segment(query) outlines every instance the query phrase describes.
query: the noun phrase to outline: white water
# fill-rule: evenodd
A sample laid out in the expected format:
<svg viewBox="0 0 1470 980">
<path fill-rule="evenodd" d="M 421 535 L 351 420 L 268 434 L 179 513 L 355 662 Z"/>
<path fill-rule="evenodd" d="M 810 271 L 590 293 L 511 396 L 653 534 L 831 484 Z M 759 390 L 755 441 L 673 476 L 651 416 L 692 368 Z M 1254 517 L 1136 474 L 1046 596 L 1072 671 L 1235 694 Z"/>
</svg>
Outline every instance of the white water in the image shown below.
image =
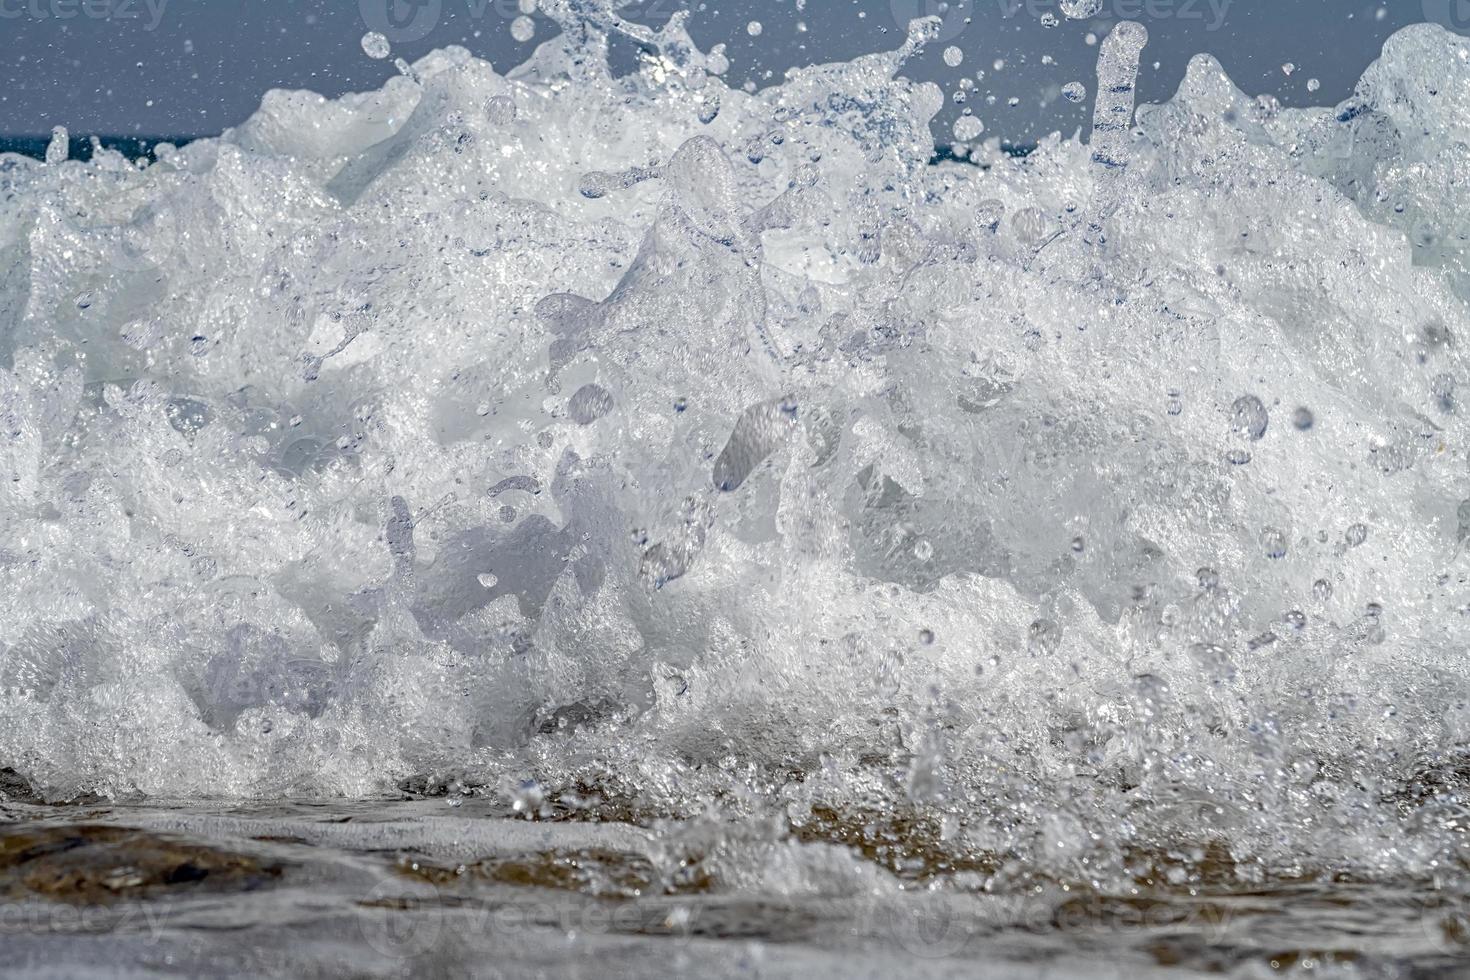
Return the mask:
<svg viewBox="0 0 1470 980">
<path fill-rule="evenodd" d="M 1309 868 L 1430 877 L 1457 859 L 1463 808 L 1451 790 L 1467 744 L 1467 426 L 1456 388 L 1467 372 L 1466 172 L 1470 90 L 1466 40 L 1427 26 L 1397 34 L 1343 108 L 1285 112 L 1244 96 L 1202 55 L 1175 100 L 1126 120 L 1142 32 L 1124 28 L 1104 45 L 1093 144 L 1054 137 L 1023 161 L 977 150 L 988 168 L 928 163 L 939 90 L 894 77 L 924 28 L 899 53 L 803 70 L 758 95 L 727 89 L 675 23 L 658 36 L 567 3 L 563 34 L 507 76 L 454 47 L 428 57 L 378 91 L 339 99 L 273 91 L 247 124 L 138 168 L 108 152 L 87 163 L 0 157 L 0 762 L 47 796 L 260 797 L 376 794 L 407 780 L 507 797 L 531 813 L 580 783 L 658 815 L 775 813 L 798 828 L 818 809 L 932 813 L 953 846 L 1095 883 L 1128 878 L 1128 853 L 1166 853 L 1188 871 L 1222 841 L 1242 879 Z M 607 26 L 638 34 L 650 52 L 639 75 L 613 80 L 602 57 Z"/>
</svg>

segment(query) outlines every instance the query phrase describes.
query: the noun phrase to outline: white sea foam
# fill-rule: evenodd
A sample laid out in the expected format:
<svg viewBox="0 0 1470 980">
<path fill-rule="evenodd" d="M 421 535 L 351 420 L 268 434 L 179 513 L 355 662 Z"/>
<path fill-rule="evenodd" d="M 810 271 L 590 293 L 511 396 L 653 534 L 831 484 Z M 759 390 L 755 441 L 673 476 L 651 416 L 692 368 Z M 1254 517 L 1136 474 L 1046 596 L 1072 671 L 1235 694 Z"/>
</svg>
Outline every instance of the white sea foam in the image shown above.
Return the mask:
<svg viewBox="0 0 1470 980">
<path fill-rule="evenodd" d="M 1129 848 L 1220 838 L 1242 868 L 1322 864 L 1422 872 L 1454 851 L 1452 785 L 1467 737 L 1467 484 L 1465 195 L 1470 89 L 1465 40 L 1428 26 L 1397 34 L 1346 105 L 1294 112 L 1245 96 L 1203 55 L 1172 102 L 1127 115 L 1142 32 L 1126 26 L 1103 46 L 1094 143 L 1051 137 L 1025 160 L 977 149 L 978 166 L 930 162 L 938 90 L 895 75 L 933 26 L 919 21 L 902 51 L 804 70 L 756 95 L 725 87 L 675 21 L 660 34 L 567 5 L 563 33 L 506 76 L 457 47 L 434 53 L 377 91 L 338 99 L 274 91 L 246 124 L 137 168 L 111 152 L 84 163 L 0 157 L 0 761 L 47 795 L 247 796 L 369 794 L 426 773 L 490 785 L 606 778 L 653 813 L 777 807 L 799 826 L 816 805 L 928 807 L 974 846 L 1090 877 L 1121 873 Z M 602 56 L 609 32 L 632 34 L 647 52 L 637 75 L 612 79 Z"/>
</svg>

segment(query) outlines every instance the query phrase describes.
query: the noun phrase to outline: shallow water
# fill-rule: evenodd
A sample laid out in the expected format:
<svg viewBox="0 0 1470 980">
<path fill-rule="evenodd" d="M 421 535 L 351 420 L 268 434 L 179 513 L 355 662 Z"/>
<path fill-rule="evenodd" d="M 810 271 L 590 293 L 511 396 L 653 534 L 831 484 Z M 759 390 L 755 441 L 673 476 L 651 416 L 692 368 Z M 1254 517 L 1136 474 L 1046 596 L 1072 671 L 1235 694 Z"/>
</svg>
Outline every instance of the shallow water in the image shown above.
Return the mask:
<svg viewBox="0 0 1470 980">
<path fill-rule="evenodd" d="M 254 971 L 309 969 L 345 956 L 361 971 L 402 969 L 353 947 L 365 919 L 395 937 L 440 923 L 426 957 L 508 956 L 515 972 L 661 963 L 677 937 L 693 969 L 885 973 L 897 957 L 943 974 L 992 961 L 1084 974 L 1101 958 L 1141 969 L 1432 971 L 1460 956 L 1470 750 L 1470 431 L 1465 416 L 1470 45 L 1428 25 L 1396 34 L 1345 105 L 1293 112 L 1241 93 L 1209 56 L 1198 57 L 1175 100 L 1133 110 L 1144 28 L 1123 23 L 1101 44 L 1090 140 L 1051 138 L 1020 160 L 982 143 L 936 161 L 928 127 L 941 93 L 899 75 L 935 27 L 918 21 L 897 52 L 803 70 L 759 94 L 726 88 L 719 53 L 695 50 L 677 17 L 659 34 L 618 19 L 613 2 L 550 4 L 566 31 L 508 73 L 453 48 L 408 65 L 384 89 L 339 100 L 275 91 L 241 128 L 136 162 L 104 149 L 76 162 L 60 132 L 46 161 L 0 157 L 0 515 L 0 791 L 49 820 L 118 821 L 209 849 L 180 857 L 142 836 L 65 845 L 18 830 L 15 901 L 185 895 L 161 948 L 187 973 L 221 954 Z M 534 905 L 548 886 L 562 910 L 623 906 L 671 922 L 621 930 L 529 923 L 534 943 L 447 921 L 451 911 Z M 107 967 L 120 947 L 22 934 L 15 950 L 57 949 Z M 643 69 L 615 79 L 605 58 L 612 33 L 637 40 Z"/>
<path fill-rule="evenodd" d="M 359 976 L 866 976 L 1272 976 L 1290 974 L 1378 977 L 1441 976 L 1470 968 L 1470 895 L 1431 891 L 1425 883 L 1376 883 L 1307 878 L 1242 886 L 1220 867 L 1210 881 L 1177 885 L 1145 880 L 1115 895 L 1053 881 L 993 892 L 985 874 L 909 875 L 904 890 L 879 886 L 887 847 L 939 861 L 940 846 L 911 832 L 859 822 L 798 835 L 751 825 L 732 835 L 728 827 L 525 821 L 477 801 L 449 807 L 444 800 L 165 808 L 146 806 L 10 807 L 0 828 L 0 921 L 6 975 Z M 758 886 L 727 880 L 723 867 L 762 863 L 771 877 Z"/>
</svg>

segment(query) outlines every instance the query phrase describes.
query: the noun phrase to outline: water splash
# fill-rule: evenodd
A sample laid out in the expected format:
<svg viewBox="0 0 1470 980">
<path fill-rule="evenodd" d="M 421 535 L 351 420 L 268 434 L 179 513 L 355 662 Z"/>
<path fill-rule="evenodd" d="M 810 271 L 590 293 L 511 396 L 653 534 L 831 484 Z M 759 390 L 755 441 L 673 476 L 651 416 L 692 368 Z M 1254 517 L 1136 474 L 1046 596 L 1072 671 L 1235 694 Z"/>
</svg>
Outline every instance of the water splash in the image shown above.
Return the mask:
<svg viewBox="0 0 1470 980">
<path fill-rule="evenodd" d="M 535 813 L 596 805 L 653 815 L 830 814 L 835 827 L 869 809 L 946 828 L 935 847 L 985 868 L 1022 867 L 1068 880 L 1132 882 L 1138 854 L 1169 854 L 1182 881 L 1229 866 L 1241 880 L 1303 868 L 1426 874 L 1455 861 L 1470 679 L 1463 665 L 1466 420 L 1456 404 L 1470 281 L 1454 224 L 1469 86 L 1461 39 L 1428 27 L 1397 34 L 1347 106 L 1288 113 L 1240 94 L 1212 59 L 1196 59 L 1175 100 L 1132 115 L 1143 28 L 1122 23 L 1103 45 L 1092 144 L 1050 139 L 1025 160 L 930 165 L 938 90 L 896 76 L 938 26 L 918 20 L 899 51 L 803 70 L 760 94 L 728 89 L 676 19 L 658 31 L 623 21 L 612 4 L 542 4 L 565 30 L 507 76 L 454 47 L 426 57 L 378 91 L 336 99 L 276 92 L 236 131 L 165 153 L 143 170 L 105 150 L 88 163 L 0 158 L 0 511 L 0 764 L 43 795 L 304 796 L 454 785 L 456 798 L 534 784 Z M 603 57 L 614 32 L 646 48 L 640 71 L 615 80 Z"/>
</svg>

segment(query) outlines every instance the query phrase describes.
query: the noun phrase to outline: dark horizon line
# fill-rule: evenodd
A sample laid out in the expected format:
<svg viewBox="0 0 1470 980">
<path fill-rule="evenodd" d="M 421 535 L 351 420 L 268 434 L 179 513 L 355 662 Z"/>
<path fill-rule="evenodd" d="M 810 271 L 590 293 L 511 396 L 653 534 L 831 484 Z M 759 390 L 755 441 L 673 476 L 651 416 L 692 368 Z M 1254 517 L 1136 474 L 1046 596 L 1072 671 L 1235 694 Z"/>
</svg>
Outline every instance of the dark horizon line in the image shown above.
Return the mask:
<svg viewBox="0 0 1470 980">
<path fill-rule="evenodd" d="M 131 158 L 146 157 L 151 161 L 156 160 L 154 152 L 158 145 L 166 143 L 179 147 L 203 138 L 210 138 L 219 134 L 176 135 L 172 136 L 105 134 L 72 135 L 68 138 L 70 159 L 84 161 L 90 160 L 93 155 L 93 139 L 104 149 L 116 150 Z M 0 134 L 0 154 L 12 153 L 43 160 L 52 138 L 50 134 Z"/>
<path fill-rule="evenodd" d="M 200 139 L 217 138 L 220 134 L 175 135 L 171 136 L 101 134 L 69 135 L 69 159 L 85 162 L 93 157 L 93 139 L 104 149 L 115 150 L 130 158 L 146 157 L 150 162 L 156 162 L 155 149 L 165 142 L 179 148 Z M 52 137 L 48 134 L 26 135 L 12 134 L 0 134 L 0 154 L 12 153 L 43 161 Z M 931 166 L 944 162 L 973 163 L 969 160 L 957 157 L 948 144 L 937 142 L 929 162 Z M 1006 155 L 1019 158 L 1027 156 L 1036 149 L 1037 143 L 1017 143 L 1002 140 L 1001 149 Z"/>
</svg>

